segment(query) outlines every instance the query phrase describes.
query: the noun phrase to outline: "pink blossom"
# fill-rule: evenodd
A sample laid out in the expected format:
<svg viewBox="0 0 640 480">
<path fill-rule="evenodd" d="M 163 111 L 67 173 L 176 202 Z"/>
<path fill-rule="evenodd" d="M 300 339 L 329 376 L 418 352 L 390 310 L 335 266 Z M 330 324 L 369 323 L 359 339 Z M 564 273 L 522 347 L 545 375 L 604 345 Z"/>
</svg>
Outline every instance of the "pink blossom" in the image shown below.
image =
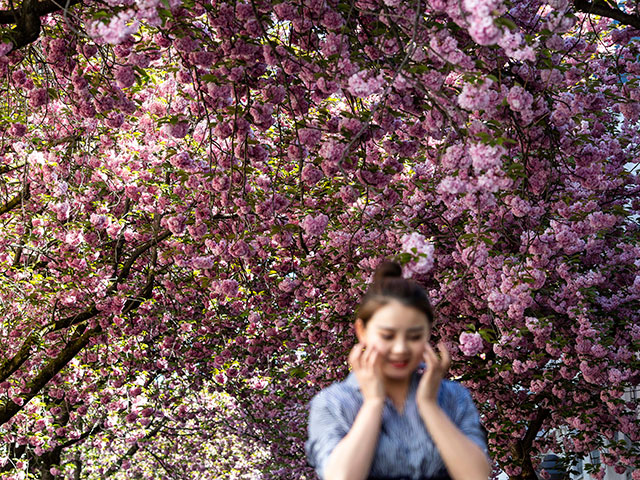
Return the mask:
<svg viewBox="0 0 640 480">
<path fill-rule="evenodd" d="M 4 56 L 8 53 L 13 49 L 13 45 L 12 43 L 3 41 L 4 42 L 0 42 L 0 57 Z"/>
<path fill-rule="evenodd" d="M 27 81 L 27 77 L 25 71 L 21 69 L 18 69 L 14 70 L 11 77 L 14 82 L 19 85 L 24 85 Z M 0 45 L 0 52 L 2 51 L 2 47 Z M 5 45 L 9 45 L 7 44 L 2 44 Z M 2 56 L 1 52 L 0 56 Z"/>
<path fill-rule="evenodd" d="M 485 170 L 498 166 L 502 164 L 502 156 L 505 155 L 505 151 L 503 147 L 497 145 L 493 146 L 481 143 L 474 143 L 469 148 L 469 152 L 474 170 L 478 173 Z"/>
<path fill-rule="evenodd" d="M 302 222 L 302 226 L 308 236 L 320 236 L 325 230 L 328 224 L 329 218 L 327 215 L 323 214 L 316 215 L 318 216 L 307 215 Z"/>
<path fill-rule="evenodd" d="M 464 355 L 469 356 L 475 356 L 483 350 L 483 342 L 482 338 L 479 333 L 475 333 L 464 332 L 460 334 L 459 343 L 460 341 L 460 348 Z"/>
<path fill-rule="evenodd" d="M 318 144 L 321 138 L 322 133 L 319 129 L 311 128 L 304 128 L 299 130 L 298 134 L 301 143 L 309 147 L 313 147 Z"/>
<path fill-rule="evenodd" d="M 405 273 L 425 274 L 433 268 L 434 260 L 434 247 L 432 243 L 427 240 L 424 236 L 416 232 L 404 235 L 401 239 L 402 247 L 402 252 L 412 255 L 415 258 L 405 266 Z"/>
<path fill-rule="evenodd" d="M 200 256 L 194 258 L 191 262 L 193 268 L 198 269 L 208 269 L 213 268 L 216 264 L 215 260 L 213 256 Z"/>
<path fill-rule="evenodd" d="M 67 220 L 69 218 L 70 208 L 68 201 L 64 201 L 55 205 L 54 210 L 57 214 L 57 219 L 61 221 Z"/>
<path fill-rule="evenodd" d="M 239 284 L 236 280 L 230 279 L 226 279 L 221 282 L 220 286 L 220 290 L 222 294 L 228 297 L 237 297 L 239 289 Z"/>
<path fill-rule="evenodd" d="M 512 213 L 517 217 L 523 217 L 527 215 L 531 211 L 531 207 L 529 203 L 525 200 L 517 196 L 514 196 L 509 199 L 509 205 L 510 203 Z"/>
<path fill-rule="evenodd" d="M 48 92 L 46 88 L 40 88 L 32 90 L 29 94 L 29 103 L 30 107 L 35 109 L 47 104 L 49 100 L 49 96 Z"/>
<path fill-rule="evenodd" d="M 467 186 L 464 181 L 457 177 L 445 177 L 440 183 L 437 188 L 438 193 L 442 195 L 455 195 L 467 192 Z"/>
<path fill-rule="evenodd" d="M 490 88 L 493 82 L 489 79 L 480 84 L 475 84 L 465 83 L 459 96 L 458 97 L 458 104 L 463 108 L 469 110 L 484 110 L 488 108 L 491 101 Z"/>
<path fill-rule="evenodd" d="M 224 191 L 228 189 L 230 184 L 230 180 L 228 176 L 224 175 L 218 175 L 212 179 L 211 183 L 212 189 L 218 192 Z"/>
<path fill-rule="evenodd" d="M 166 221 L 167 227 L 173 234 L 180 235 L 184 233 L 186 225 L 186 217 L 183 215 L 178 215 L 168 218 Z"/>
<path fill-rule="evenodd" d="M 67 233 L 65 237 L 65 242 L 72 247 L 76 247 L 82 243 L 84 242 L 84 237 L 81 231 L 79 230 L 72 230 Z"/>
<path fill-rule="evenodd" d="M 136 79 L 133 68 L 129 66 L 123 66 L 118 68 L 115 72 L 115 78 L 117 83 L 120 88 L 126 88 L 130 87 L 135 84 Z"/>
<path fill-rule="evenodd" d="M 282 291 L 288 293 L 292 292 L 298 287 L 299 283 L 299 281 L 288 277 L 286 277 L 279 283 L 278 288 Z"/>
<path fill-rule="evenodd" d="M 315 184 L 322 179 L 324 175 L 322 171 L 314 166 L 313 164 L 306 164 L 302 171 L 302 179 L 306 182 L 311 185 Z"/>
<path fill-rule="evenodd" d="M 89 35 L 98 41 L 115 45 L 119 44 L 130 38 L 132 34 L 136 33 L 139 27 L 139 22 L 133 19 L 134 12 L 130 10 L 124 10 L 109 18 L 108 24 L 101 21 L 96 21 L 90 24 L 87 29 Z"/>
<path fill-rule="evenodd" d="M 238 240 L 231 245 L 229 251 L 233 256 L 238 257 L 244 257 L 249 256 L 251 252 L 250 248 L 248 244 L 242 240 Z"/>
<path fill-rule="evenodd" d="M 480 10 L 474 10 L 478 7 L 469 7 L 470 4 L 476 3 L 475 0 L 471 1 L 465 1 L 465 7 L 474 14 L 469 17 L 469 33 L 473 40 L 480 45 L 491 45 L 496 43 L 501 37 L 503 32 L 494 22 L 494 17 L 490 14 L 485 14 L 484 10 L 485 6 L 483 4 Z M 476 2 L 480 4 L 497 3 L 495 2 Z"/>
<path fill-rule="evenodd" d="M 381 73 L 376 76 L 372 73 L 367 71 L 361 71 L 349 77 L 348 86 L 348 91 L 353 95 L 359 97 L 366 97 L 380 92 L 384 84 L 384 79 Z"/>
<path fill-rule="evenodd" d="M 516 85 L 511 88 L 507 96 L 507 100 L 511 108 L 515 111 L 521 112 L 526 110 L 530 108 L 533 102 L 533 95 L 525 90 L 521 86 Z"/>
<path fill-rule="evenodd" d="M 344 18 L 338 12 L 331 10 L 327 10 L 321 21 L 322 25 L 329 30 L 337 30 L 341 28 L 344 24 Z"/>
<path fill-rule="evenodd" d="M 608 373 L 608 378 L 610 382 L 614 385 L 620 385 L 623 380 L 623 375 L 621 371 L 619 369 L 615 368 L 611 368 Z"/>
<path fill-rule="evenodd" d="M 268 103 L 264 104 L 255 104 L 251 107 L 250 112 L 253 118 L 256 125 L 260 126 L 261 129 L 267 129 L 274 123 L 273 112 L 273 105 Z"/>
<path fill-rule="evenodd" d="M 166 124 L 166 130 L 169 135 L 175 138 L 179 139 L 183 138 L 187 135 L 190 126 L 188 122 L 184 121 L 178 121 L 178 122 Z"/>
<path fill-rule="evenodd" d="M 16 137 L 22 137 L 26 134 L 27 130 L 26 126 L 20 123 L 13 123 L 10 128 L 9 131 L 9 135 Z"/>
<path fill-rule="evenodd" d="M 177 168 L 188 171 L 194 171 L 198 169 L 194 161 L 187 151 L 181 152 L 175 155 L 170 159 L 170 163 Z"/>
</svg>

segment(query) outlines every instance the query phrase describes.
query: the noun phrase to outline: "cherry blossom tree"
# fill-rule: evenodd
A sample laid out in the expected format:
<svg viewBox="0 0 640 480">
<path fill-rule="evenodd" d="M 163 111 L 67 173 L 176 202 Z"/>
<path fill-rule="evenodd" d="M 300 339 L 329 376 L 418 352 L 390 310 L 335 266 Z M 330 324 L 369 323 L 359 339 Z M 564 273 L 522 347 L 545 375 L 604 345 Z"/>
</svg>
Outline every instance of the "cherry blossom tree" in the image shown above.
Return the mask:
<svg viewBox="0 0 640 480">
<path fill-rule="evenodd" d="M 600 1 L 400 0 L 227 1 L 173 0 L 119 1 L 1 0 L 0 5 L 0 222 L 0 439 L 0 478 L 314 478 L 304 459 L 306 404 L 315 391 L 346 374 L 345 355 L 353 341 L 353 310 L 376 265 L 385 257 L 399 259 L 410 275 L 428 288 L 438 311 L 435 335 L 448 341 L 455 363 L 451 373 L 471 390 L 483 416 L 493 460 L 514 480 L 532 480 L 541 455 L 551 449 L 571 465 L 594 449 L 601 449 L 603 463 L 623 472 L 640 462 L 638 404 L 622 396 L 640 380 L 640 262 L 638 149 L 640 12 L 636 0 L 619 5 Z M 605 472 L 593 464 L 596 479 Z"/>
</svg>

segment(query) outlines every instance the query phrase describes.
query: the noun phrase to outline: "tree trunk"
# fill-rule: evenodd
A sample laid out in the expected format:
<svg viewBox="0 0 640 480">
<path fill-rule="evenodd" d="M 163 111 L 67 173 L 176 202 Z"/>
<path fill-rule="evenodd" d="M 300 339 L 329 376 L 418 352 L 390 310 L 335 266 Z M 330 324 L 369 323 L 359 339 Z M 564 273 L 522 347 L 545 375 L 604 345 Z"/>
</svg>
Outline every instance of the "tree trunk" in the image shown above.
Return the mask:
<svg viewBox="0 0 640 480">
<path fill-rule="evenodd" d="M 519 475 L 513 476 L 509 476 L 510 480 L 539 480 L 531 461 L 530 450 L 524 448 L 523 441 L 520 441 L 511 449 L 514 463 L 521 466 L 522 471 Z"/>
<path fill-rule="evenodd" d="M 542 426 L 545 420 L 550 414 L 549 410 L 540 408 L 537 412 L 536 417 L 530 421 L 527 431 L 523 438 L 511 447 L 512 459 L 515 465 L 519 465 L 522 470 L 519 475 L 509 476 L 510 480 L 539 480 L 532 463 L 531 458 L 531 449 L 533 441 L 536 437 Z"/>
</svg>

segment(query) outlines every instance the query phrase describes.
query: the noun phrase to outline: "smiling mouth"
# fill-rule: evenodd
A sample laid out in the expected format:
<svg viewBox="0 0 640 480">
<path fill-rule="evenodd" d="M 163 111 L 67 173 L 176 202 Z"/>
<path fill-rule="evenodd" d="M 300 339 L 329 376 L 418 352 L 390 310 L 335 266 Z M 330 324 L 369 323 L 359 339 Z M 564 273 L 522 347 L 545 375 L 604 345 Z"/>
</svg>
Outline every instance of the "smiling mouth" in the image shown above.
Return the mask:
<svg viewBox="0 0 640 480">
<path fill-rule="evenodd" d="M 403 361 L 401 362 L 390 362 L 391 365 L 395 368 L 405 368 L 410 363 L 407 361 Z"/>
</svg>

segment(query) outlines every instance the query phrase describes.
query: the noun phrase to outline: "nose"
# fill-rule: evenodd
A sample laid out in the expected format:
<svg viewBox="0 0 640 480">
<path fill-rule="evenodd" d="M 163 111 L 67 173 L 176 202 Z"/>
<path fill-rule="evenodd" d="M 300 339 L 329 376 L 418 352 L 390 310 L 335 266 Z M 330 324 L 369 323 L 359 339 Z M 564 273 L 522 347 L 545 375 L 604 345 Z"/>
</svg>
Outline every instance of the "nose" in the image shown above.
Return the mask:
<svg viewBox="0 0 640 480">
<path fill-rule="evenodd" d="M 406 339 L 402 338 L 396 338 L 391 347 L 391 353 L 395 355 L 405 355 L 408 351 L 408 345 Z"/>
</svg>

